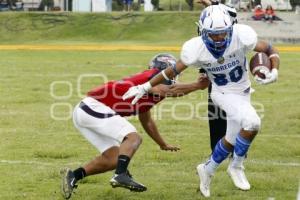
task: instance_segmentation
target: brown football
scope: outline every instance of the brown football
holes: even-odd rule
[[[269,58],[265,53],[261,52],[257,53],[250,59],[250,65],[249,63],[250,70],[253,76],[257,75],[259,77],[263,79],[265,79],[265,75],[259,71],[261,70],[259,69],[271,70],[271,63]]]

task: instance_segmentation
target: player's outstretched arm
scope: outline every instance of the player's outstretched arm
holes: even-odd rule
[[[278,71],[280,63],[280,59],[279,54],[277,49],[273,47],[270,43],[262,41],[258,41],[254,49],[254,51],[258,52],[262,52],[266,53],[269,57],[271,62],[272,69],[271,72],[266,71],[262,71],[262,73],[264,73],[266,77],[265,79],[262,79],[258,77],[255,77],[255,80],[260,84],[267,84],[272,83],[277,81],[278,77]]]
[[[159,132],[154,121],[151,116],[151,112],[149,111],[147,111],[147,112],[139,114],[139,119],[143,127],[146,132],[160,147],[160,149],[168,151],[176,151],[180,150],[180,148],[176,146],[171,145],[166,143],[162,137],[159,133]]]
[[[176,83],[172,85],[166,85],[160,84],[150,89],[149,93],[150,92],[154,94],[158,95],[162,97],[178,97],[186,95],[190,93],[198,90],[202,90],[206,89],[209,85],[210,82],[206,75],[205,76],[201,74],[199,77],[197,82],[189,83],[183,84],[185,83]]]
[[[258,41],[254,49],[254,51],[258,52],[262,52],[266,53],[269,57],[271,61],[272,68],[274,68],[279,69],[280,61],[279,54],[278,50],[269,43],[264,41]]]
[[[177,62],[175,66],[170,66],[151,79],[151,80],[141,85],[131,87],[123,96],[123,100],[125,100],[134,97],[132,104],[134,104],[146,93],[153,87],[161,83],[165,80],[169,80],[173,78],[188,67],[185,65],[180,61],[180,60]]]

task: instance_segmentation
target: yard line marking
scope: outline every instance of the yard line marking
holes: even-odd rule
[[[13,164],[11,165],[20,164],[35,165],[46,166],[56,166],[59,164],[55,163],[42,162],[36,161],[30,161],[14,160],[0,160],[0,163],[5,164]],[[73,162],[69,163],[61,163],[61,165],[79,165],[83,163],[80,162]]]
[[[276,134],[278,135],[264,134],[262,134],[258,137],[267,137],[280,138],[280,137],[287,138],[300,138],[300,135],[283,135],[285,134],[280,135]]]
[[[181,50],[181,46],[160,46],[138,45],[100,45],[102,44],[96,45],[84,45],[86,44],[80,45],[51,45],[43,44],[45,45],[40,44],[42,45],[0,45],[0,50],[61,50],[66,51],[64,50],[69,50],[76,51],[74,50],[85,51],[119,51],[123,50],[132,51],[179,51]],[[278,46],[277,49],[282,52],[300,52],[300,46]]]
[[[280,166],[298,167],[300,167],[300,163],[294,162],[283,162],[279,161],[265,160],[259,160],[251,159],[247,159],[246,162],[257,164],[264,165]]]
[[[275,134],[277,135],[267,134],[261,134],[257,137],[261,138],[259,137],[265,137],[280,138],[300,138],[300,135],[287,135],[281,134],[283,135]],[[201,134],[196,133],[188,135],[191,136],[201,136],[205,137],[208,135],[206,134]]]
[[[61,163],[56,163],[50,162],[52,163],[47,162],[33,161],[27,160],[21,161],[23,160],[0,160],[0,164],[9,164],[13,165],[20,164],[34,165],[47,166],[66,166],[79,165],[83,163],[84,162],[79,162]],[[300,163],[294,162],[284,162],[272,160],[262,160],[248,159],[247,158],[246,163],[250,163],[264,165],[280,166],[295,167],[300,167]],[[169,165],[165,162],[151,162],[149,165],[153,166],[162,165]]]
[[[30,127],[24,128],[21,129],[8,127],[9,128],[1,127],[0,128],[0,133],[3,132],[12,132],[16,133],[17,132],[22,133],[30,131],[34,131],[35,129]],[[274,137],[295,138],[300,138],[300,133],[291,135],[281,134],[265,134],[263,133],[258,136],[260,137]],[[193,134],[188,135],[190,136],[207,136],[207,134],[201,133],[195,133]],[[77,135],[79,134],[75,131],[73,132],[68,133],[65,135]],[[20,111],[22,112],[15,111],[15,113],[28,113],[26,112]],[[7,111],[0,111],[0,114],[5,112]],[[52,134],[54,132],[47,132]],[[75,103],[74,106],[76,105]]]
[[[297,200],[300,200],[300,181],[299,183],[298,193],[297,196]]]
[[[13,160],[0,160],[0,163],[7,164],[28,164],[32,165],[30,164],[45,166],[51,166],[55,164],[53,163],[40,162],[36,161],[29,161]]]
[[[2,132],[9,133],[13,132],[14,133],[27,133],[29,131],[36,131],[35,129],[31,128],[22,128],[22,130],[19,130],[15,128],[6,128],[0,127],[0,133]],[[264,137],[281,138],[300,138],[300,134],[293,135],[277,134],[260,134],[259,137]],[[190,137],[197,136],[201,136],[205,137],[208,135],[206,134],[202,134],[194,133],[189,135]],[[68,133],[67,135],[77,136],[79,134],[75,132],[71,132],[73,133]],[[1,112],[0,110],[0,115],[4,113],[6,111]],[[52,134],[52,132],[50,132],[46,134]],[[16,113],[18,113],[17,111]]]

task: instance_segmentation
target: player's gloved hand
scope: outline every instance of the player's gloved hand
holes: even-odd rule
[[[131,103],[134,105],[142,96],[150,90],[152,86],[151,86],[150,82],[148,82],[144,83],[144,84],[131,87],[129,89],[122,97],[123,101],[124,100],[134,97],[134,98]]]
[[[161,151],[162,150],[169,151],[176,151],[180,150],[180,148],[172,145],[166,144],[162,146],[160,146]]]
[[[266,70],[261,69],[260,72],[264,74],[266,78],[264,79],[261,78],[256,75],[255,77],[255,81],[259,84],[263,84],[263,85],[272,83],[277,81],[278,77],[278,70],[275,68],[273,68],[270,72]]]
[[[257,67],[257,69],[260,73],[265,75],[266,78],[266,74],[271,73],[263,66],[259,66],[261,67]],[[258,84],[262,84],[262,80],[265,80],[261,78],[257,75],[256,74],[254,78],[255,80]]]

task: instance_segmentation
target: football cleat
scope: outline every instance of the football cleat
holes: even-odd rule
[[[65,168],[61,170],[60,173],[62,177],[62,181],[61,190],[62,194],[65,199],[69,199],[71,197],[74,188],[77,188],[76,181],[74,174],[72,170],[68,168]]]
[[[147,187],[142,184],[135,181],[129,173],[128,170],[127,172],[119,174],[115,174],[110,181],[110,183],[113,188],[118,187],[122,187],[130,190],[131,191],[138,192],[142,192],[147,190]]]
[[[206,172],[205,168],[205,164],[199,164],[197,167],[197,172],[199,176],[200,180],[200,190],[203,196],[206,197],[210,197],[210,185],[212,177],[212,175],[210,175],[210,174]]]
[[[230,164],[227,170],[227,172],[231,178],[233,182],[236,187],[242,190],[250,190],[250,183],[248,181],[244,172],[244,167],[242,166],[237,167]]]

